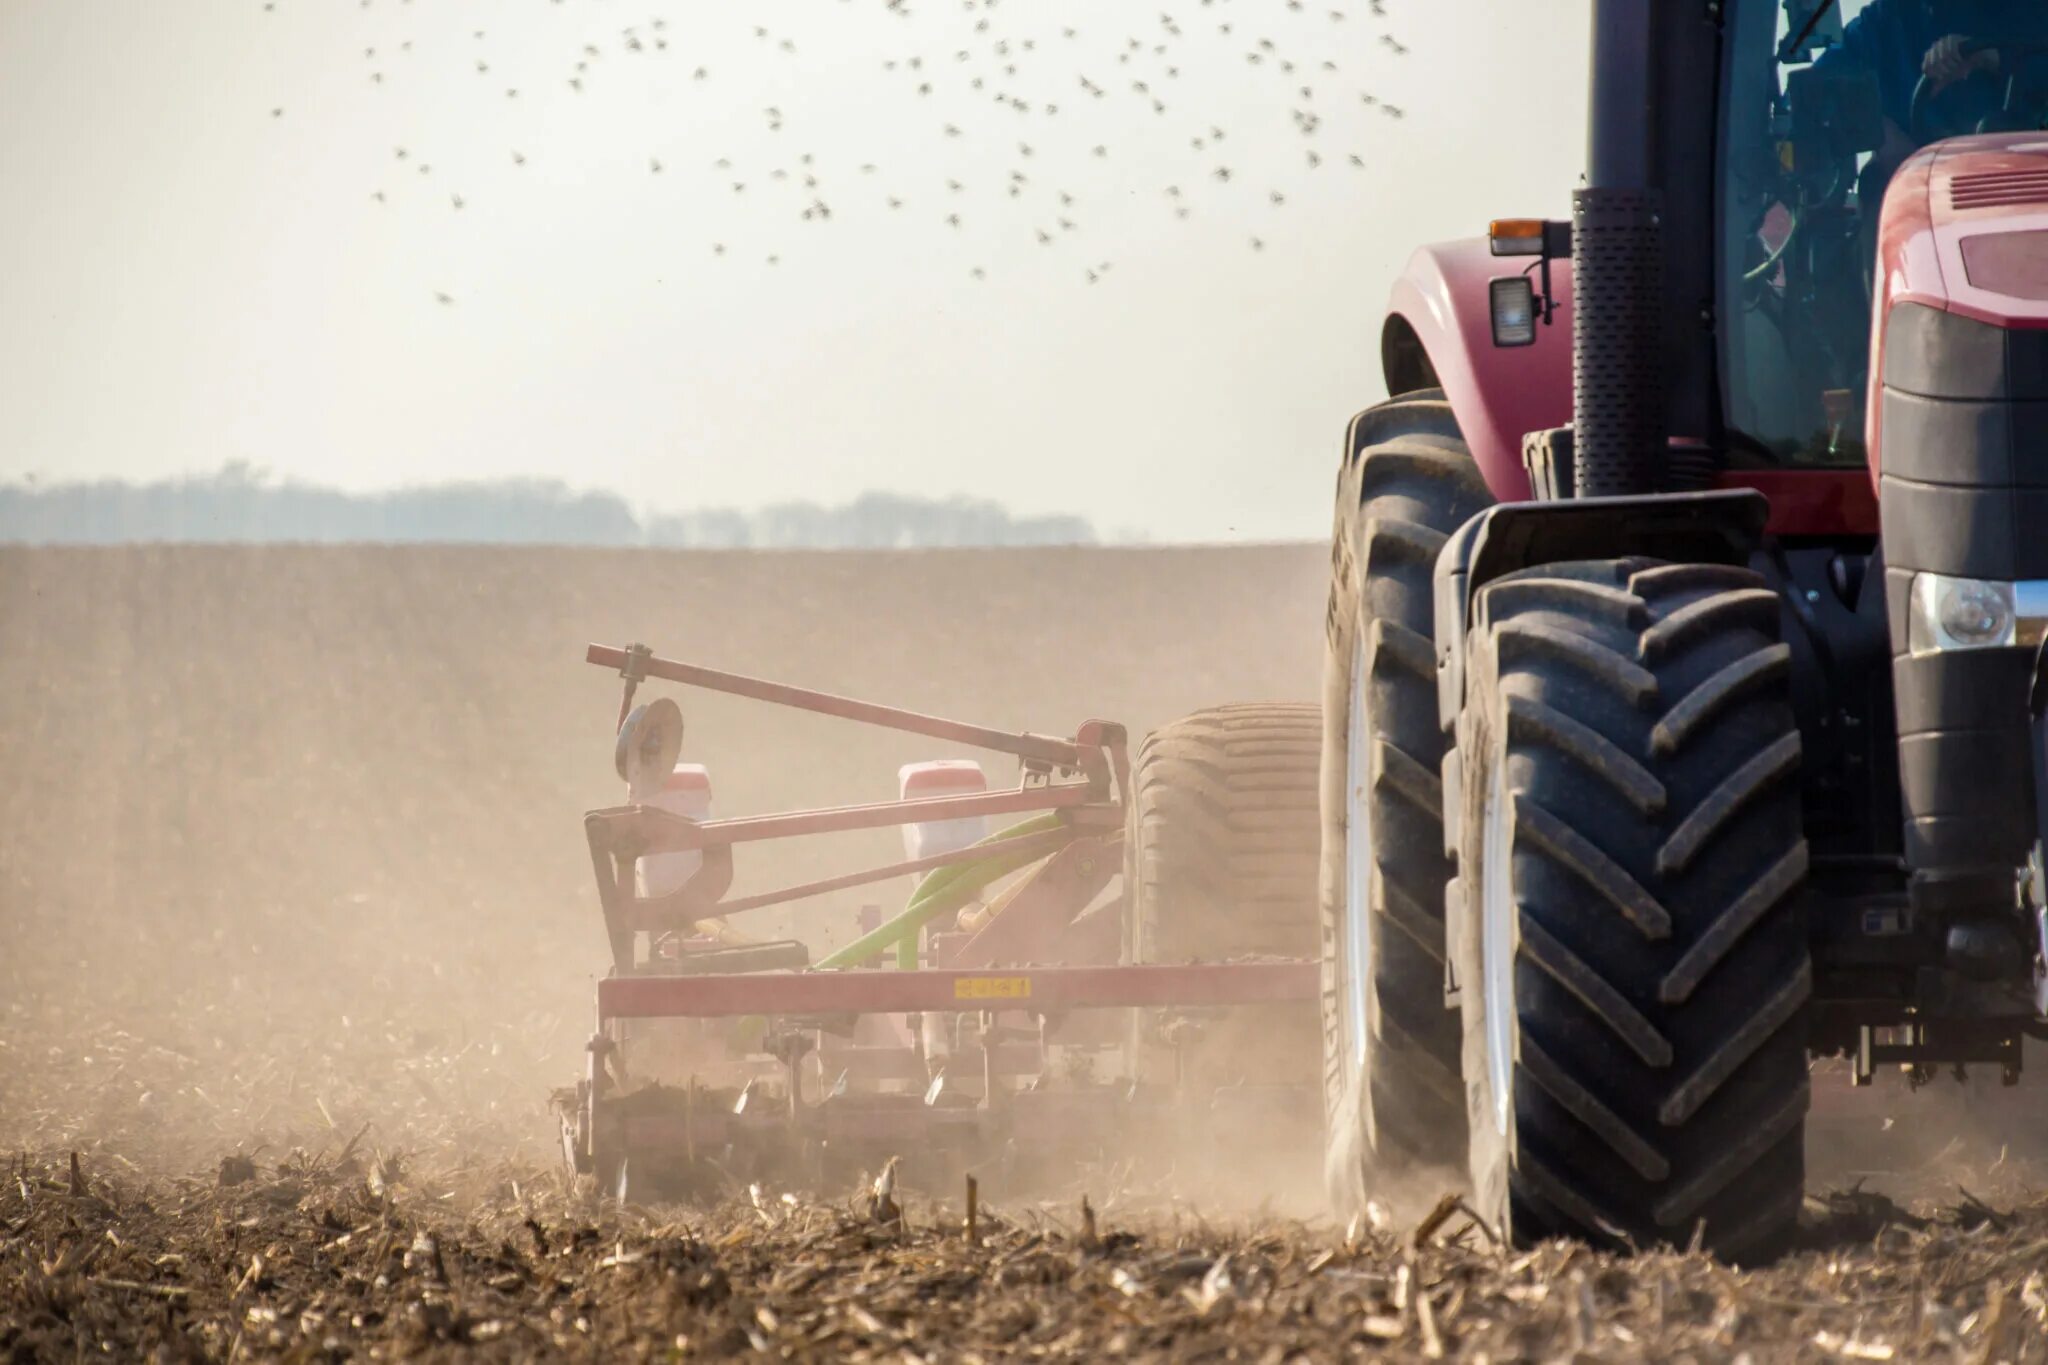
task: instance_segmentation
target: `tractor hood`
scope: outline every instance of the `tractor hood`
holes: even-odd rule
[[[2048,334],[2009,349],[1999,332],[2048,333],[2048,132],[1991,134],[1947,140],[1924,149],[1902,164],[1885,195],[1879,231],[1874,294],[1871,378],[1865,428],[1873,479],[1908,453],[1886,437],[1888,390],[1928,397],[2006,399],[2048,397],[2048,372],[2037,378],[2008,372],[2048,363]]]
[[[1981,135],[1944,141],[1915,154],[1899,171],[1885,200],[1879,242],[1881,300],[1886,307],[1907,300],[2006,327],[2048,328],[2048,132]]]

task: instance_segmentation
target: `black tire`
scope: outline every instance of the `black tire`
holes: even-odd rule
[[[1458,726],[1459,910],[1455,913],[1473,1187],[1478,1208],[1521,1246],[1561,1234],[1613,1246],[1687,1242],[1698,1232],[1707,1248],[1730,1261],[1765,1261],[1789,1245],[1803,1193],[1803,1123],[1809,1100],[1805,1021],[1812,980],[1803,886],[1806,870],[1788,649],[1780,640],[1780,601],[1759,576],[1741,568],[1633,560],[1554,565],[1506,576],[1479,593],[1467,648],[1467,690]]]
[[[1451,864],[1444,852],[1439,768],[1447,744],[1439,723],[1434,664],[1432,581],[1435,557],[1450,532],[1493,501],[1440,392],[1427,391],[1387,401],[1354,418],[1337,490],[1324,674],[1320,920],[1327,1185],[1340,1211],[1361,1205],[1372,1170],[1419,1164],[1455,1166],[1464,1143],[1458,1021],[1445,1002],[1443,895]],[[1353,878],[1348,846],[1354,797],[1371,857]],[[1351,747],[1354,715],[1360,722],[1359,747]],[[1367,771],[1352,773],[1354,751]]]
[[[1319,711],[1313,703],[1253,703],[1207,709],[1149,733],[1134,759],[1126,844],[1127,956],[1131,962],[1218,961],[1244,957],[1307,957],[1314,951],[1318,826]],[[1204,1078],[1220,1084],[1249,1080],[1314,1083],[1314,1014],[1304,1007],[1259,1005],[1209,1023],[1193,1053]],[[1163,1074],[1169,1054],[1160,1047],[1151,1013],[1137,1017],[1140,1066],[1149,1074]]]

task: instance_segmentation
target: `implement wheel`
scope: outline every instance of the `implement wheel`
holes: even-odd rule
[[[1254,703],[1207,709],[1150,733],[1134,758],[1126,844],[1127,958],[1133,962],[1221,961],[1248,956],[1308,957],[1313,951],[1318,820],[1317,805],[1320,719],[1314,704]],[[1220,1084],[1244,1081],[1313,1083],[1315,1054],[1313,1016],[1300,1006],[1254,1006],[1200,1024],[1200,1041],[1187,1050],[1188,1060],[1204,1078]],[[1145,1070],[1157,1073],[1168,1059],[1156,1013],[1138,1016],[1139,1055]]]
[[[1338,486],[1327,619],[1322,744],[1320,920],[1327,1184],[1334,1203],[1347,1213],[1362,1204],[1374,1168],[1454,1163],[1463,1146],[1464,1100],[1460,1079],[1458,1020],[1445,1003],[1444,887],[1451,870],[1444,848],[1439,768],[1447,743],[1439,724],[1434,650],[1433,567],[1446,536],[1492,500],[1440,392],[1427,390],[1383,403],[1354,418]]]
[[[1631,560],[1551,565],[1505,576],[1478,594],[1467,652],[1468,688],[1458,726],[1460,910],[1454,914],[1469,1096],[1470,1168],[1478,1209],[1522,1246],[1560,1234],[1610,1245],[1688,1242],[1698,1232],[1709,1251],[1736,1261],[1767,1260],[1789,1244],[1803,1192],[1803,1121],[1807,1110],[1806,1007],[1811,988],[1799,778],[1800,743],[1789,699],[1790,651],[1779,639],[1780,598],[1746,568]]]

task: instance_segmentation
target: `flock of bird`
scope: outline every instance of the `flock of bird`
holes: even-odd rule
[[[1372,128],[1406,113],[1362,85],[1371,61],[1405,56],[1410,49],[1387,30],[1384,0],[1179,0],[1194,12],[1145,14],[1137,5],[1096,11],[1086,28],[1047,20],[996,0],[958,0],[973,22],[955,21],[920,44],[911,0],[867,0],[914,40],[878,65],[889,94],[927,109],[932,138],[971,151],[980,184],[934,169],[960,160],[934,153],[919,174],[915,148],[894,145],[889,174],[874,160],[829,169],[797,143],[807,110],[762,106],[761,129],[795,145],[773,164],[742,166],[733,155],[708,156],[695,168],[667,164],[658,148],[645,157],[648,174],[698,173],[701,192],[786,212],[802,223],[826,224],[847,213],[923,215],[953,234],[991,223],[1048,249],[1086,241],[1084,208],[1072,187],[1074,158],[1114,165],[1111,141],[1138,119],[1179,134],[1187,148],[1168,164],[1154,152],[1120,168],[1125,194],[1147,194],[1175,219],[1188,219],[1220,195],[1255,195],[1277,210],[1289,202],[1280,166],[1236,162],[1229,128],[1181,105],[1182,73],[1212,77],[1214,63],[1231,63],[1230,80],[1257,83],[1298,136],[1301,159],[1289,174],[1364,172]],[[668,18],[656,16],[562,53],[559,90],[577,98],[606,99],[609,66],[619,61],[672,61],[673,81],[715,82],[724,65],[697,40],[685,43]],[[410,38],[361,48],[365,82],[373,90],[412,71]],[[758,47],[742,66],[798,54],[800,35],[752,23],[737,31]],[[494,76],[487,30],[475,30],[463,64],[478,81]],[[392,166],[431,178],[433,164],[401,144],[391,149]],[[1091,284],[1101,281],[1113,265],[1081,249],[1078,276]],[[972,113],[975,105],[1002,110],[1000,135]],[[740,255],[737,245],[710,239],[705,248],[714,259]],[[471,202],[459,189],[449,189],[448,210],[461,213]],[[528,165],[528,153],[509,145],[503,153],[515,168]],[[410,6],[413,0],[359,0],[362,8]],[[386,205],[395,191],[377,187],[368,198]],[[521,86],[506,82],[502,99],[521,100]],[[966,268],[973,279],[988,278],[987,264]],[[1262,252],[1265,240],[1252,234],[1248,248]],[[1291,30],[1289,43],[1266,35]],[[1290,24],[1270,23],[1284,9]]]

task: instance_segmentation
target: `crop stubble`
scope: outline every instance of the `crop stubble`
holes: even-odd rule
[[[148,548],[0,551],[0,988],[0,1139],[12,1154],[0,1196],[0,1350],[22,1358],[382,1355],[637,1358],[692,1352],[948,1359],[1125,1355],[1283,1360],[1358,1352],[1510,1358],[2044,1358],[2048,1211],[2030,1192],[2032,1168],[1980,1141],[1941,1147],[1887,1187],[1932,1201],[1907,1210],[1869,1192],[1813,1200],[1807,1251],[1768,1271],[1740,1273],[1674,1252],[1623,1262],[1564,1246],[1509,1258],[1454,1212],[1415,1247],[1412,1210],[1347,1230],[1202,1209],[1088,1170],[1062,1200],[993,1207],[969,1247],[955,1210],[909,1199],[905,1224],[878,1224],[850,1192],[741,1192],[721,1209],[599,1209],[570,1190],[550,1152],[545,1092],[575,1071],[600,944],[575,817],[615,795],[608,748],[614,681],[579,662],[584,640],[645,640],[668,653],[1005,725],[1061,731],[1094,714],[1146,726],[1216,700],[1314,695],[1323,557],[1314,547],[831,555],[472,549]],[[725,812],[887,796],[897,763],[938,755],[916,742],[685,694],[689,754],[711,763]],[[886,835],[740,862],[742,892],[890,852]],[[843,940],[854,906],[823,902],[763,928]]]

